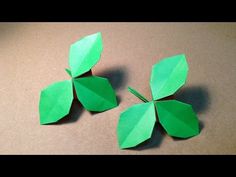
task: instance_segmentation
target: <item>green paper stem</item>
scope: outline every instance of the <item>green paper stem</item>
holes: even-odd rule
[[[65,68],[65,70],[70,77],[72,77],[71,72],[68,68]]]
[[[134,89],[130,87],[128,87],[128,91],[137,97],[144,102],[149,102],[146,98],[137,91]]]

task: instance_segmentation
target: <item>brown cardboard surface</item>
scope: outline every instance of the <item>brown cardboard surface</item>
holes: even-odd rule
[[[235,80],[236,72],[236,23],[231,23],[0,23],[0,30],[0,154],[236,154],[236,93],[236,84]],[[136,149],[128,150],[120,150],[117,145],[116,128],[120,112],[132,105],[140,102],[137,98],[128,92],[126,88],[131,86],[150,99],[151,97],[149,83],[151,67],[162,58],[174,55],[185,52],[189,65],[188,83],[177,92],[177,98],[193,105],[201,123],[201,132],[198,136],[185,140],[176,140],[166,135],[164,131],[158,127],[155,128],[152,139]],[[71,119],[66,119],[59,124],[53,125],[40,125],[38,107],[40,90],[54,82],[70,78],[64,70],[68,66],[68,51],[70,44],[82,37],[98,31],[102,31],[104,49],[100,61],[93,69],[93,74],[107,77],[115,88],[120,102],[117,108],[102,113],[92,114],[80,107],[78,103],[74,103]]]

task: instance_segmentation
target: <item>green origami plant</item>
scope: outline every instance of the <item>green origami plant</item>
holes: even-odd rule
[[[154,65],[153,64],[150,82],[151,91],[152,95],[152,101],[148,101],[145,97],[130,87],[127,89],[145,103],[133,105],[121,113],[117,128],[118,140],[119,146],[121,149],[134,147],[150,138],[152,134],[155,123],[159,122],[165,130],[167,134],[173,137],[184,138],[188,138],[199,134],[199,125],[198,120],[193,110],[191,105],[175,100],[162,100],[167,97],[172,95],[182,86],[183,86],[186,80],[188,71],[188,66],[184,53],[179,55],[173,56],[162,60]]]
[[[78,99],[86,110],[100,112],[108,110],[113,108],[117,106],[117,101],[115,93],[109,81],[105,78],[90,75],[91,69],[99,60],[103,49],[101,33],[96,33],[85,37],[76,42],[70,46],[69,55],[69,63],[70,69],[66,69],[66,71],[72,78],[71,80],[67,80],[54,83],[50,85],[41,91],[40,98],[39,106],[40,118],[40,124],[46,124],[56,122],[61,119],[68,114],[69,114],[73,99],[73,88],[75,88],[76,94]]]

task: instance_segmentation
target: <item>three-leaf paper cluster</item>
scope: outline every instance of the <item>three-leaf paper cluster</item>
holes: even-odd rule
[[[134,147],[143,142],[151,137],[155,123],[158,121],[166,131],[168,135],[175,137],[182,138],[186,138],[194,136],[199,134],[199,125],[198,120],[193,110],[191,105],[186,104],[176,100],[162,100],[166,97],[174,94],[185,82],[187,77],[188,70],[188,66],[184,53],[179,55],[173,56],[162,60],[158,63],[153,66],[150,80],[150,84],[152,96],[152,101],[149,101],[142,95],[135,90],[129,87],[128,90],[133,94],[143,101],[144,103],[134,105],[130,107],[121,113],[117,128],[118,140],[120,148],[129,148]]]
[[[48,86],[48,87],[41,91],[40,98],[39,106],[40,116],[40,124],[45,124],[52,123],[56,122],[64,117],[69,114],[73,99],[73,87],[75,88],[76,94],[78,99],[86,110],[91,111],[101,112],[113,108],[117,106],[117,102],[115,93],[109,81],[105,78],[94,76],[85,76],[85,74],[91,70],[91,69],[99,60],[103,49],[101,33],[96,33],[91,35],[90,35],[83,38],[71,45],[69,52],[69,63],[70,69],[66,69],[67,73],[73,78],[71,80],[67,80],[54,83]]]

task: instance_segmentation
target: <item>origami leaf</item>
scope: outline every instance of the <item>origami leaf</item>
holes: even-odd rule
[[[198,134],[199,134],[199,124],[196,116],[193,110],[191,105],[186,104],[175,100],[169,100],[165,101],[160,101],[156,102],[156,106],[160,124],[161,124],[170,136],[182,138],[186,138],[194,136]]]
[[[77,96],[82,105],[88,110],[91,111],[99,111],[99,112],[107,110],[113,108],[117,106],[117,102],[115,93],[111,85],[107,79],[105,78],[94,76],[87,76],[89,77],[85,77],[74,79],[74,84]]]
[[[79,76],[88,71],[99,61],[101,53],[103,48],[102,44],[102,40],[101,33],[97,33],[90,35],[83,38],[71,45],[69,53],[69,65],[71,69],[71,73],[72,77],[76,77]]]
[[[40,114],[40,124],[46,124],[56,122],[65,116],[69,113],[70,109],[73,99],[72,84],[71,80],[64,80],[66,81],[57,82],[48,86],[48,87],[41,91],[40,98],[39,108]]]
[[[120,148],[128,148],[133,147],[141,143],[150,138],[155,124],[156,119],[155,114],[155,109],[154,104],[153,102],[149,102],[147,103],[137,104],[132,106],[121,113],[117,128],[118,140]]]
[[[180,55],[173,56],[162,60],[158,63],[154,65],[153,64],[150,82],[150,84],[153,100],[155,100],[163,98],[169,96],[173,94],[184,84],[187,77],[188,69],[188,67],[186,59],[184,54],[180,54]]]

